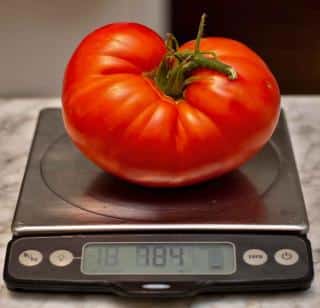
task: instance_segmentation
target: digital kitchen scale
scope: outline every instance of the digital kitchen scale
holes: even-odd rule
[[[166,189],[142,187],[122,181],[102,171],[90,162],[73,146],[64,130],[59,109],[44,109],[40,115],[12,227],[13,235],[7,250],[4,278],[9,289],[38,291],[107,292],[130,296],[185,296],[208,292],[225,292],[287,290],[308,288],[313,278],[313,266],[310,244],[307,238],[308,224],[303,198],[284,116],[282,112],[278,126],[270,142],[254,157],[238,170],[216,179],[190,187]]]

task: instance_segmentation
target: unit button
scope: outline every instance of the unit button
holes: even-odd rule
[[[262,250],[258,249],[249,249],[243,254],[243,258],[244,262],[252,266],[257,266],[265,264],[267,262],[268,258],[267,254]]]
[[[276,262],[282,265],[288,266],[293,265],[298,262],[299,258],[299,256],[297,252],[291,249],[281,249],[277,251],[274,256]]]
[[[41,252],[37,250],[28,249],[30,250],[26,250],[21,253],[20,254],[18,258],[20,264],[21,264],[24,266],[29,266],[27,267],[35,266],[41,263],[43,259],[43,256]]]
[[[51,253],[49,257],[49,261],[55,266],[62,267],[66,266],[72,263],[73,259],[74,258],[72,253],[70,251],[60,249],[62,250],[57,250]]]

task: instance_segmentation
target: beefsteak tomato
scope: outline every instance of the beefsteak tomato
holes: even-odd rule
[[[231,39],[215,37],[201,38],[204,21],[203,16],[199,29],[197,39],[186,43],[180,47],[172,34],[165,43],[153,30],[137,23],[114,23],[95,30],[84,39],[75,51],[66,69],[63,90],[63,117],[66,129],[71,138],[84,155],[106,171],[129,181],[148,186],[170,187],[188,185],[219,176],[238,167],[255,154],[270,138],[277,123],[280,107],[280,95],[277,82],[267,66],[259,56],[243,44]]]

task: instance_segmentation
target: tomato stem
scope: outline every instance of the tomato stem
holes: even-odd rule
[[[204,12],[201,17],[200,22],[198,29],[198,31],[195,44],[195,54],[199,54],[200,52],[200,42],[203,35],[205,24],[206,15]]]
[[[194,79],[190,78],[190,76],[195,69],[201,68],[205,68],[217,71],[227,76],[231,80],[235,80],[237,77],[237,73],[234,68],[218,60],[218,59],[214,51],[201,51],[200,47],[201,39],[202,38],[205,24],[206,14],[202,14],[195,42],[195,47],[193,51],[189,50],[185,50],[179,51],[179,43],[173,34],[168,34],[168,37],[166,41],[167,52],[154,75],[154,79],[159,88],[167,95],[177,99],[181,98],[183,95],[184,88],[198,78]]]

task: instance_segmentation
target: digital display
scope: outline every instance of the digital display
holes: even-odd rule
[[[204,243],[183,243],[89,243],[84,246],[82,257],[81,269],[84,274],[91,275],[166,275],[174,274],[195,275],[224,275],[231,274],[236,271],[235,258],[235,253],[233,244],[224,242]]]

